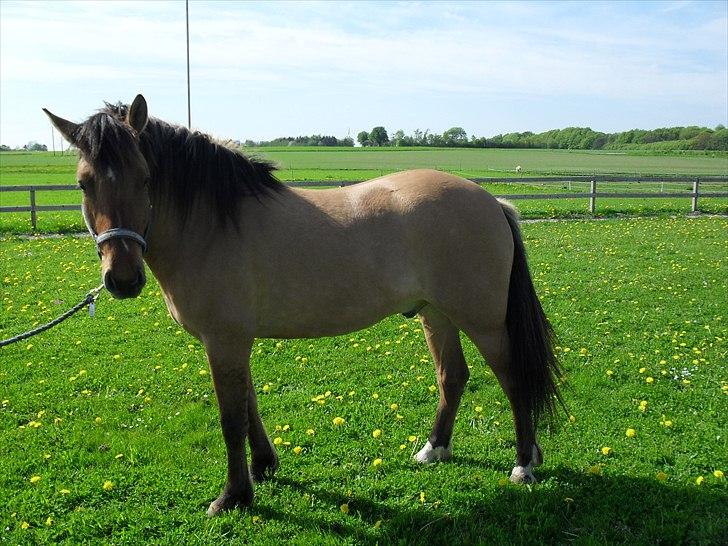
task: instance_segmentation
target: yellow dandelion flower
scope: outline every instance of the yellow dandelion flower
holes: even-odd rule
[[[478,413],[482,413],[483,409],[483,407],[481,406],[476,406],[475,408],[475,412]]]
[[[124,456],[124,454],[122,453],[118,453],[115,457],[115,459],[122,459]]]
[[[310,429],[310,428],[306,430],[306,434],[311,436],[315,434],[315,433],[314,429]]]
[[[702,485],[704,481],[704,477],[702,476],[700,476],[696,478],[695,482],[698,486]]]
[[[434,385],[430,385],[428,388],[430,392],[434,393],[437,389],[438,388]]]
[[[50,516],[46,519],[45,524],[47,526],[51,526],[54,522],[53,520]]]
[[[626,435],[628,438],[632,438],[636,436],[636,430],[632,428],[628,428],[626,431]]]
[[[204,376],[208,374],[208,371],[205,369],[200,369],[198,372],[198,373],[200,376]]]
[[[273,441],[274,445],[276,445],[277,446],[282,444],[283,443],[283,439],[280,437],[276,437]]]
[[[646,368],[644,367],[643,367],[639,369],[639,373],[642,374],[646,372]]]
[[[666,473],[662,471],[658,471],[660,472],[657,472],[656,477],[659,481],[663,481],[667,480],[667,476],[668,477]]]
[[[345,514],[348,514],[349,512],[349,507],[348,503],[345,503],[340,506],[340,511]]]
[[[650,384],[654,383],[654,378],[650,376],[645,379],[646,383]]]
[[[596,475],[600,475],[601,473],[601,467],[598,465],[594,465],[590,467],[589,472],[592,474]]]
[[[374,525],[375,530],[376,529],[379,529],[381,527],[382,521],[383,520],[377,520]]]
[[[714,477],[718,479],[723,479],[724,477],[724,472],[721,470],[716,469],[713,473]]]
[[[503,477],[498,480],[498,485],[501,487],[505,487],[509,482],[508,478]]]
[[[410,435],[408,436],[408,440],[410,443],[414,443],[416,441],[417,437],[414,435]]]
[[[399,449],[402,450],[406,449],[406,445],[404,444],[400,444]]]
[[[382,465],[383,461],[381,458],[377,458],[373,460],[372,466],[376,468]]]
[[[425,503],[426,497],[424,492],[422,491],[421,490],[419,497],[419,499],[421,503]]]
[[[108,480],[105,480],[102,486],[103,490],[108,491],[112,490],[114,486],[114,484],[112,481]]]
[[[333,423],[335,426],[339,426],[344,424],[346,420],[341,417],[336,417],[333,419]]]
[[[62,489],[58,492],[61,494],[66,495],[70,494],[70,490],[66,489]]]
[[[252,523],[255,524],[260,524],[262,523],[262,519],[261,516],[257,515],[254,515],[252,518]]]
[[[569,421],[570,423],[574,423],[576,420],[575,416],[574,415],[570,415],[569,417]]]
[[[381,437],[382,433],[381,429],[375,429],[372,433],[373,438],[375,438],[376,439]]]
[[[35,475],[30,478],[30,482],[31,484],[35,484],[39,482],[41,479],[41,477],[37,475]]]
[[[270,385],[266,383],[267,384],[263,385],[262,390],[264,393],[268,393],[270,390]]]
[[[379,394],[375,392],[375,393],[372,394],[372,398],[374,399],[378,399],[379,398]]]
[[[102,422],[102,418],[98,416],[94,420],[96,424],[100,424]]]
[[[292,451],[293,451],[295,455],[300,455],[302,451],[302,447],[300,446],[295,446]]]
[[[610,377],[613,376],[614,373],[613,370],[609,369],[607,370],[606,371],[606,375]]]
[[[612,448],[606,446],[601,448],[601,452],[604,456],[608,456],[612,454]]]
[[[673,426],[673,422],[670,420],[665,420],[663,423],[664,426],[668,428],[672,427]]]
[[[27,521],[23,521],[21,524],[21,529],[26,530],[30,527],[30,525]]]
[[[399,408],[398,404],[394,403],[390,405],[390,409],[393,411],[397,411]],[[380,520],[379,520],[380,522],[382,521]]]

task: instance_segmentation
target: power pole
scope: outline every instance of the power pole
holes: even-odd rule
[[[191,129],[191,113],[190,90],[190,67],[189,44],[189,0],[185,0],[186,10],[186,41],[187,63],[187,91],[188,113],[188,129],[192,130]]]

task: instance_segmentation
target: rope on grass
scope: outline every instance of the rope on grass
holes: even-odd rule
[[[83,308],[88,305],[91,312],[96,300],[104,286],[103,284],[98,287],[88,292],[83,300],[57,318],[48,323],[29,331],[10,338],[5,340],[0,340],[0,347],[15,343],[41,333],[61,323]]]

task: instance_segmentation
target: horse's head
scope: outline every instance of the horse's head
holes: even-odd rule
[[[146,281],[142,256],[146,248],[146,235],[151,219],[151,203],[148,189],[149,169],[140,149],[139,136],[146,126],[148,118],[146,100],[139,94],[129,108],[121,106],[109,108],[92,116],[80,124],[65,120],[44,109],[58,131],[81,152],[76,173],[78,183],[83,192],[83,214],[88,228],[96,241],[101,263],[102,278],[106,288],[116,298],[138,297]]]

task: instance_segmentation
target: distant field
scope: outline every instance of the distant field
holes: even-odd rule
[[[548,150],[391,148],[261,148],[245,150],[249,153],[273,160],[281,166],[277,176],[283,181],[316,180],[366,180],[392,172],[415,168],[434,168],[454,173],[467,178],[494,177],[514,177],[514,184],[486,184],[486,189],[495,194],[574,192],[588,191],[584,183],[560,186],[528,184],[528,176],[565,174],[728,175],[728,155],[630,155],[618,153]],[[0,153],[0,185],[17,185],[74,184],[76,156],[47,153],[7,153]],[[636,214],[657,213],[684,213],[689,211],[689,199],[676,200],[666,196],[665,200],[599,199],[597,212],[603,216],[618,213]],[[587,213],[587,201],[583,199],[556,201],[521,201],[517,204],[525,217],[561,217]],[[77,212],[46,213],[39,213],[38,230],[42,232],[63,232],[83,230],[83,224]],[[30,232],[30,215],[26,213],[0,215],[0,232]],[[38,204],[72,204],[80,202],[80,193],[76,191],[60,192],[38,192]],[[706,199],[701,201],[701,211],[717,213],[728,213],[728,199]],[[28,205],[28,193],[3,193],[0,198],[4,206]],[[629,187],[630,191],[690,190],[690,187],[649,187],[641,183],[639,188]],[[727,191],[724,185],[704,191]],[[611,183],[610,190],[626,190]],[[514,169],[520,165],[524,171],[518,175]]]

